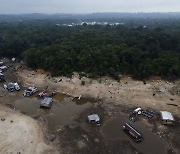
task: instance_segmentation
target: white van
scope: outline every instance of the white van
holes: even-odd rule
[[[18,83],[14,83],[14,86],[15,90],[19,91],[20,89],[20,85],[19,87]]]

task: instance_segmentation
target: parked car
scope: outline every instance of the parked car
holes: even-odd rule
[[[30,96],[37,92],[38,91],[37,87],[33,86],[31,87],[27,87],[29,88],[25,90],[23,94],[23,96]]]
[[[11,92],[15,91],[15,88],[14,83],[11,82],[7,84],[7,90]]]
[[[143,138],[141,133],[138,132],[134,127],[127,123],[125,123],[125,125],[123,127],[124,132],[125,132],[136,142],[141,142]]]
[[[18,83],[14,83],[14,86],[15,90],[19,91],[20,89],[20,87]]]
[[[0,71],[0,82],[5,82],[4,73],[3,75]]]
[[[0,78],[4,78],[4,73],[3,75],[0,71]]]
[[[138,114],[139,116],[142,112],[142,108],[139,107],[137,108],[132,112]]]
[[[0,66],[0,70],[4,71],[8,69],[8,67],[6,66]]]
[[[4,62],[0,61],[0,66],[3,66],[4,64]]]
[[[19,91],[20,89],[20,85],[19,87],[18,83],[15,83],[11,82],[6,85],[5,83],[3,86],[4,89],[6,89],[11,92],[16,91],[14,90]]]
[[[40,107],[47,108],[51,108],[52,104],[53,101],[51,97],[45,97],[47,98],[43,98],[45,99],[41,102]]]

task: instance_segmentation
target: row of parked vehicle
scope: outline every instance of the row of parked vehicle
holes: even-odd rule
[[[3,72],[9,68],[3,64],[5,63],[1,61],[0,62],[0,82],[5,82],[5,78]]]
[[[37,96],[41,98],[43,98],[43,100],[40,105],[40,107],[50,108],[52,104],[53,100],[52,101],[52,96],[55,95],[55,92],[51,92],[51,93],[44,90],[44,91],[39,93]],[[9,82],[11,83],[6,84],[8,85],[4,84],[4,89],[6,89],[11,92],[18,91],[21,89],[18,83],[17,83]],[[23,95],[24,97],[28,97],[38,92],[38,88],[34,86],[32,86],[28,87],[28,88],[24,90]]]
[[[16,91],[14,90],[19,91],[20,89],[20,87],[18,83],[16,81],[15,83],[11,82],[10,83],[6,84],[8,85],[4,84],[4,89],[6,89],[11,92]]]
[[[53,101],[52,96],[56,93],[54,93],[47,95],[47,90],[43,90],[45,91],[39,93],[37,96],[41,98],[43,98],[43,100],[40,105],[40,107],[49,108],[51,108]],[[30,96],[38,92],[38,91],[37,87],[33,86],[32,86],[30,87],[29,87],[24,91],[23,96]]]

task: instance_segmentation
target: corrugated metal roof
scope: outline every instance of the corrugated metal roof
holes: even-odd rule
[[[46,97],[41,103],[41,105],[50,105],[51,101],[52,103],[52,98],[48,97]]]
[[[89,115],[88,118],[90,121],[92,120],[97,122],[98,121],[100,120],[99,116],[96,114],[91,114],[93,115]]]
[[[162,119],[164,120],[168,120],[175,121],[175,120],[173,116],[170,112],[164,111],[160,111]]]

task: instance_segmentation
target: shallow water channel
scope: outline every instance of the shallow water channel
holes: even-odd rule
[[[62,127],[63,126],[70,125],[72,127],[77,125],[77,121],[76,123],[75,119],[78,118],[79,113],[80,113],[85,109],[91,106],[90,102],[86,102],[88,103],[82,105],[78,105],[73,102],[68,102],[64,103],[58,104],[58,106],[53,112],[49,114],[47,118],[48,124],[49,129],[52,131],[56,131]]]
[[[37,111],[40,107],[41,100],[36,99],[38,98],[33,98],[25,97],[20,99],[19,99],[15,101],[14,100],[13,106],[17,109],[19,110],[23,113],[28,115],[32,115],[36,114]]]
[[[65,95],[61,93],[57,93],[53,98],[53,103],[51,109],[43,109],[46,111],[47,115],[47,123],[50,131],[56,131],[64,126],[68,125],[72,126],[72,127],[77,125],[78,124],[75,119],[77,118],[79,114],[92,105],[92,103],[97,102],[93,99],[89,98],[83,98],[79,99],[77,98],[73,98],[69,96]],[[21,111],[23,113],[27,115],[35,115],[40,108],[40,104],[43,99],[36,97],[38,95],[36,94],[30,97],[21,97],[21,98],[14,101],[13,106],[17,109]]]
[[[165,152],[165,143],[163,139],[149,131],[144,125],[141,125],[138,121],[134,123],[130,121],[126,117],[122,117],[120,118],[112,119],[105,124],[101,126],[102,133],[108,141],[109,140],[122,140],[129,141],[132,145],[134,147],[143,153],[148,154],[164,154]],[[53,131],[58,131],[60,129],[64,126],[68,125],[71,127],[75,127],[81,124],[76,120],[81,112],[90,107],[91,107],[92,103],[96,102],[97,101],[89,98],[83,98],[79,99],[68,96],[61,93],[57,93],[53,98],[54,102],[51,109],[47,109],[44,111],[47,111],[46,118],[49,130],[50,131],[55,132]],[[23,113],[29,115],[35,115],[38,111],[39,110],[42,99],[37,98],[36,96],[31,96],[33,97],[21,97],[13,102],[13,106],[17,109],[21,111]],[[132,140],[127,134],[123,132],[122,127],[127,121],[129,123],[138,130],[143,136],[143,140],[141,143],[137,143]]]
[[[134,147],[145,154],[164,154],[165,152],[165,142],[163,139],[149,131],[148,128],[145,127],[138,122],[138,121],[134,123],[130,121],[126,118],[125,117],[121,117],[121,118],[114,119],[110,121],[105,125],[103,126],[102,131],[106,138],[110,140],[122,140],[129,141],[132,145]],[[132,140],[122,129],[122,128],[125,123],[129,123],[130,124],[135,128],[143,135],[143,139],[141,143],[137,143]]]
[[[49,130],[54,131],[56,131],[64,126],[69,125],[72,127],[73,127],[79,124],[78,123],[75,119],[79,117],[77,116],[87,108],[91,106],[95,101],[93,99],[87,98],[80,98],[82,99],[74,98],[70,98],[69,96],[59,93],[57,93],[54,98],[55,101],[58,102],[56,107],[53,112],[50,113],[47,118]],[[67,99],[66,101],[64,100]]]

